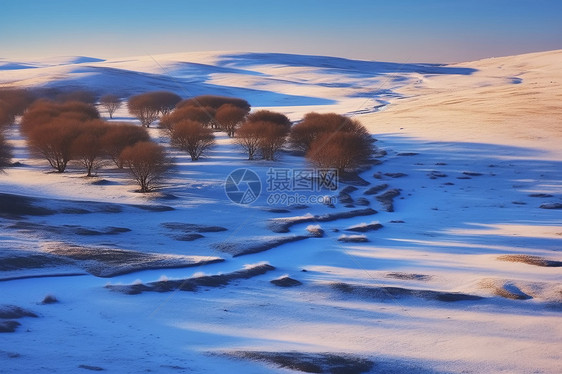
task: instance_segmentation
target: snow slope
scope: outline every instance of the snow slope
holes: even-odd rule
[[[53,211],[49,216],[0,217],[0,278],[24,278],[0,281],[0,303],[20,306],[36,313],[38,318],[21,318],[17,332],[0,334],[0,362],[3,373],[47,372],[68,373],[100,369],[123,373],[153,372],[238,373],[296,372],[274,364],[232,357],[234,352],[251,351],[347,354],[373,361],[372,372],[556,373],[562,371],[560,348],[562,333],[561,210],[539,208],[543,204],[562,202],[562,176],[560,91],[562,52],[554,51],[450,65],[391,64],[326,57],[273,54],[218,53],[181,54],[100,61],[84,58],[0,63],[0,82],[11,85],[91,88],[101,93],[119,90],[122,95],[153,89],[172,89],[186,97],[193,92],[244,96],[253,106],[281,110],[296,120],[309,111],[352,113],[367,125],[387,154],[381,163],[360,174],[370,184],[347,191],[354,204],[291,206],[269,206],[266,192],[251,206],[230,203],[224,193],[224,179],[234,169],[247,167],[257,172],[265,184],[268,167],[305,168],[303,158],[283,152],[277,162],[249,161],[223,133],[208,157],[194,164],[174,148],[169,150],[178,165],[159,194],[139,195],[126,177],[111,169],[101,169],[97,179],[86,179],[76,167],[63,175],[51,174],[43,161],[31,158],[15,126],[7,132],[22,165],[0,176],[0,193],[35,197],[34,205]],[[7,268],[14,259],[74,247],[118,249],[200,260],[220,258],[226,261],[184,268],[147,269],[106,278],[92,276],[89,265],[79,261]],[[113,291],[105,285],[140,286],[165,281],[232,273],[265,262],[276,268],[263,274],[216,287],[212,278],[196,291],[143,292],[132,295]],[[277,238],[308,235],[308,226],[320,225],[326,235],[287,243],[261,252],[235,257],[222,249],[226,245],[269,244]],[[372,215],[298,223],[282,234],[271,230],[273,219],[336,214],[370,207],[379,212]],[[337,238],[358,234],[346,229],[366,226],[379,221],[383,228],[363,233],[369,242],[343,243]],[[400,189],[393,212],[385,212],[377,196],[391,189]],[[286,289],[269,283],[286,275],[303,283]],[[39,302],[50,293],[61,302],[44,306]],[[159,129],[151,129],[151,137],[166,144]],[[373,195],[368,190],[383,183],[389,185]],[[123,108],[116,117],[133,121]],[[186,242],[186,235],[201,233],[201,238]],[[225,231],[203,230],[203,226],[223,227]]]

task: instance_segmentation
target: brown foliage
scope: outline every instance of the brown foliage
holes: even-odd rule
[[[302,151],[307,152],[310,148],[312,142],[325,133],[344,132],[352,133],[356,134],[367,142],[371,142],[371,136],[364,126],[357,121],[341,115],[333,113],[321,114],[312,112],[305,115],[304,120],[291,128],[290,141],[294,147]]]
[[[134,145],[125,148],[121,154],[120,158],[140,187],[140,192],[149,192],[154,188],[154,184],[161,179],[169,168],[169,164],[163,147],[153,142],[139,142]]]
[[[33,95],[28,90],[22,89],[0,89],[0,125],[13,122],[15,116],[22,115],[33,100]]]
[[[281,113],[271,111],[267,110],[261,110],[255,112],[248,115],[246,120],[249,122],[256,122],[260,121],[273,123],[285,128],[290,129],[292,123],[291,122],[288,117]]]
[[[262,136],[261,137],[262,128],[261,123],[257,122],[246,122],[240,126],[236,132],[235,135],[236,142],[248,153],[248,159],[253,160],[257,151],[259,150],[259,148]]]
[[[257,150],[261,152],[262,157],[267,160],[274,160],[276,152],[284,145],[291,126],[290,120],[284,114],[263,110],[248,115],[245,121],[236,132],[237,143],[243,147],[249,155],[249,159],[253,159]]]
[[[206,150],[215,144],[215,138],[211,129],[205,127],[201,124],[197,122],[189,120],[183,120],[183,121],[176,123],[173,127],[171,135],[171,144],[189,153],[193,162],[198,160]]]
[[[284,146],[288,132],[288,128],[282,125],[273,122],[263,121],[258,122],[261,128],[261,135],[259,147],[261,153],[263,158],[267,160],[274,160],[276,152]]]
[[[128,105],[129,112],[140,120],[143,126],[148,127],[162,115],[166,115],[170,113],[181,100],[181,97],[171,92],[163,91],[154,91],[133,96],[129,98]]]
[[[75,90],[77,91],[63,92],[55,96],[55,101],[63,103],[63,102],[76,101],[91,105],[93,105],[96,101],[96,94],[90,91],[84,90]]]
[[[197,122],[204,126],[213,121],[215,112],[214,108],[208,107],[185,106],[177,109],[167,115],[163,116],[160,122],[160,127],[164,128],[167,132],[171,135],[174,125],[180,122],[187,120]]]
[[[118,168],[122,168],[123,164],[120,160],[120,153],[127,147],[142,141],[149,141],[150,139],[149,135],[145,128],[126,123],[110,123],[102,138],[102,145],[105,154],[111,158]]]
[[[92,172],[98,169],[102,163],[101,159],[104,154],[103,145],[103,138],[109,127],[104,121],[96,120],[84,124],[79,128],[79,133],[72,142],[71,149],[71,157],[77,160],[86,169],[88,177],[92,176]]]
[[[322,168],[336,168],[341,172],[358,167],[369,159],[372,153],[372,145],[359,135],[355,133],[342,131],[337,131],[332,133],[325,133],[318,137],[312,142],[306,155],[307,159],[316,166]]]
[[[34,151],[42,155],[57,172],[61,173],[65,171],[67,164],[72,159],[72,146],[73,142],[80,134],[80,126],[84,123],[73,119],[58,119],[57,121],[53,121],[33,128],[28,134],[28,142]]]
[[[110,94],[109,94],[102,96],[100,99],[100,103],[106,110],[111,118],[113,118],[113,115],[117,109],[121,106],[121,100],[118,96]]]
[[[31,132],[34,128],[51,122],[55,120],[73,120],[83,122],[96,119],[99,119],[99,113],[94,106],[80,102],[72,102],[58,103],[47,100],[39,100],[30,106],[22,118],[21,123],[21,129],[24,134]]]
[[[141,94],[130,97],[128,101],[128,107],[129,113],[137,118],[141,122],[142,126],[149,127],[155,121],[159,118],[160,108],[157,102],[154,101],[149,93],[144,93],[146,94]]]
[[[176,108],[181,108],[186,106],[205,107],[210,107],[215,109],[219,109],[223,105],[230,104],[245,110],[249,112],[250,108],[250,104],[245,100],[238,98],[227,97],[211,95],[203,95],[180,101],[176,106]]]
[[[246,116],[248,112],[246,109],[235,106],[231,104],[224,104],[217,110],[215,116],[215,120],[221,130],[226,132],[229,137],[233,137],[236,130],[239,124],[243,121]]]
[[[3,134],[0,131],[0,172],[2,172],[4,168],[10,165],[11,159],[12,156],[10,147],[5,138]]]

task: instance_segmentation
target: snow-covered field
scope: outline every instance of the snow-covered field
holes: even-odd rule
[[[10,86],[72,87],[125,95],[158,89],[172,90],[183,96],[215,94],[243,97],[256,107],[281,111],[296,121],[309,111],[352,114],[373,132],[378,147],[387,152],[381,163],[359,174],[368,185],[339,184],[340,200],[336,205],[269,206],[265,190],[251,206],[231,203],[223,191],[226,175],[238,168],[252,168],[265,184],[268,168],[307,168],[304,158],[285,152],[275,162],[249,161],[224,133],[207,158],[192,164],[184,153],[169,149],[177,166],[159,193],[139,195],[127,177],[110,169],[101,169],[97,178],[84,178],[81,170],[73,167],[62,175],[50,173],[44,161],[31,158],[15,125],[7,133],[20,165],[0,175],[0,308],[0,324],[13,319],[22,324],[12,333],[0,333],[0,372],[17,373],[105,371],[119,373],[159,372],[170,373],[369,372],[380,373],[557,373],[562,372],[562,210],[549,208],[562,202],[562,50],[449,65],[400,64],[357,61],[327,57],[274,54],[210,53],[145,56],[114,60],[82,58],[17,62],[0,60],[0,84]],[[392,213],[384,209],[382,194],[399,189]],[[33,312],[37,317],[10,317],[8,304]],[[9,203],[35,215],[5,214]],[[298,221],[282,233],[278,222]],[[102,255],[109,252],[119,254],[119,261],[110,261]],[[165,142],[157,128],[149,130],[154,139]],[[41,304],[46,295],[56,296],[57,303]],[[132,121],[124,107],[115,117]],[[86,260],[75,254],[89,251],[96,254]],[[335,219],[353,210],[360,216]]]

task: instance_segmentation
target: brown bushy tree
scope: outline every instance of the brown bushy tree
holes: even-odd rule
[[[176,108],[181,108],[187,106],[204,107],[208,107],[218,109],[223,105],[230,104],[245,110],[249,112],[250,108],[250,104],[245,100],[238,98],[227,97],[211,95],[203,95],[187,99],[182,101],[177,104]]]
[[[235,134],[236,143],[242,147],[248,155],[248,160],[253,160],[256,154],[259,149],[262,136],[262,132],[263,128],[260,122],[244,122],[238,129]]]
[[[20,125],[21,130],[25,134],[32,131],[36,127],[61,119],[74,120],[80,122],[85,122],[90,120],[99,119],[99,113],[95,107],[89,104],[78,102],[72,102],[58,103],[47,100],[39,100],[30,106],[22,118]]]
[[[123,163],[128,169],[130,173],[140,187],[140,192],[146,193],[152,190],[154,186],[164,175],[169,168],[169,163],[163,147],[153,142],[139,142],[124,149],[120,157]]]
[[[244,122],[236,132],[236,140],[238,144],[242,146],[249,155],[249,159],[253,159],[257,150],[261,152],[262,157],[267,160],[274,160],[276,152],[284,145],[291,126],[290,120],[284,114],[263,110],[248,115]]]
[[[154,101],[150,93],[145,93],[130,97],[128,101],[128,109],[130,114],[134,116],[140,121],[143,126],[148,128],[155,121],[159,118],[160,111],[160,107],[158,103]]]
[[[171,134],[171,144],[187,152],[191,156],[191,160],[195,161],[199,159],[205,151],[215,144],[215,138],[212,130],[204,126],[197,122],[188,120],[184,120],[174,125]]]
[[[155,102],[159,109],[159,113],[162,115],[166,115],[170,113],[182,99],[180,96],[174,93],[166,91],[157,91],[148,93],[154,102]]]
[[[149,141],[150,137],[145,128],[126,123],[111,123],[107,128],[103,136],[101,141],[104,152],[115,164],[119,168],[123,168],[123,165],[120,159],[121,152],[127,147],[142,141]]]
[[[218,108],[215,114],[215,120],[219,127],[222,131],[226,132],[229,137],[233,137],[239,124],[242,122],[248,113],[247,109],[230,104],[224,104]]]
[[[370,157],[372,153],[372,144],[354,132],[337,131],[332,133],[325,133],[315,139],[311,144],[306,156],[309,161],[317,167],[326,168],[337,168],[341,174],[348,169],[354,169],[367,161]]]
[[[164,129],[171,135],[174,125],[180,122],[187,120],[197,122],[204,126],[208,126],[209,123],[213,121],[215,112],[214,108],[207,107],[183,106],[185,107],[178,108],[169,114],[162,117],[160,123],[160,127]]]
[[[0,134],[0,172],[2,172],[3,171],[5,167],[9,166],[11,161],[12,156],[10,147],[1,131]]]
[[[80,133],[80,126],[84,123],[71,119],[60,119],[40,126],[34,127],[28,135],[28,142],[32,149],[44,157],[48,161],[50,165],[60,173],[64,172],[68,163],[72,158],[72,147],[73,141],[77,138]]]
[[[108,94],[103,96],[100,99],[100,103],[105,109],[108,113],[111,119],[113,118],[113,115],[117,109],[121,106],[122,101],[121,100],[117,95]]]
[[[65,102],[76,101],[91,105],[94,105],[96,101],[96,94],[90,91],[84,90],[77,90],[75,91],[63,92],[56,95],[55,97],[55,101],[63,103]]]
[[[364,142],[368,144],[372,144],[372,139],[367,129],[356,120],[334,113],[321,114],[312,112],[305,115],[302,121],[291,128],[290,137],[290,141],[294,148],[306,152],[310,149],[312,143],[318,138],[327,133],[330,134],[338,132],[343,132],[356,134]]]
[[[104,156],[103,139],[106,132],[109,127],[104,121],[98,120],[86,123],[80,127],[79,133],[72,142],[71,149],[71,157],[76,160],[86,169],[87,177],[91,177],[93,171],[97,170],[102,164],[102,157]]]
[[[4,118],[4,122],[10,122],[10,123],[14,121],[15,116],[22,115],[30,104],[33,102],[34,98],[31,92],[25,89],[15,89],[9,88],[7,89],[0,89],[0,111],[3,111]],[[0,116],[0,125],[3,119]]]

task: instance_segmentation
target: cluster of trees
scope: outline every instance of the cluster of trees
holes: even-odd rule
[[[289,144],[292,148],[303,153],[314,166],[325,168],[338,168],[341,172],[361,166],[371,157],[373,150],[371,134],[358,121],[333,113],[324,114],[309,113],[296,126],[283,114],[263,109],[250,114],[250,104],[243,99],[209,95],[195,97],[185,100],[173,93],[165,91],[148,92],[130,97],[127,104],[129,112],[140,120],[142,127],[132,124],[103,121],[94,105],[96,98],[91,92],[78,91],[53,95],[53,100],[35,99],[27,90],[0,90],[0,170],[9,164],[11,157],[10,149],[3,134],[3,129],[15,121],[16,116],[21,116],[20,128],[32,150],[46,159],[57,172],[63,173],[71,160],[83,167],[88,176],[92,176],[101,166],[111,161],[119,168],[127,168],[144,193],[152,189],[156,181],[169,169],[170,164],[163,147],[151,141],[146,128],[159,119],[161,128],[169,135],[171,145],[188,153],[193,161],[200,159],[215,142],[214,131],[225,131],[246,152],[250,160],[260,157],[266,160],[274,160],[280,149]],[[123,102],[117,95],[104,95],[98,101],[111,117]]]
[[[181,97],[171,92],[165,91],[155,91],[140,94],[133,96],[128,99],[128,107],[129,113],[137,118],[144,127],[148,127],[162,116],[169,114],[176,106],[181,101]]]
[[[259,152],[265,160],[274,160],[276,154],[284,145],[291,128],[291,122],[288,117],[282,114],[266,110],[261,110],[248,115],[242,124],[235,133],[236,142],[245,150],[248,155],[248,159],[253,160]]]
[[[193,161],[197,160],[211,147],[215,144],[214,130],[224,130],[229,136],[233,136],[236,129],[250,111],[250,106],[248,102],[242,99],[209,95],[195,97],[179,102],[173,111],[163,116],[160,121],[160,125],[169,135],[171,144],[188,153]]]
[[[143,143],[155,144],[150,142],[150,137],[144,128],[125,123],[107,122],[100,119],[97,109],[91,105],[76,101],[61,103],[45,100],[39,100],[30,107],[22,118],[20,126],[22,133],[26,136],[31,149],[46,159],[55,170],[61,173],[65,171],[70,160],[76,161],[85,169],[87,176],[91,176],[106,160],[111,160],[120,168],[126,166],[130,169],[134,166],[133,157],[137,145]],[[141,190],[146,191],[150,188],[150,179],[141,185]],[[139,173],[131,171],[134,176]]]
[[[28,91],[24,89],[2,89],[0,92],[0,172],[11,163],[12,154],[11,149],[5,137],[4,132],[7,127],[15,121],[16,116],[22,115],[33,100],[33,95]]]
[[[289,138],[293,147],[305,153],[307,159],[317,167],[326,168],[336,168],[341,172],[358,167],[370,159],[373,152],[373,140],[369,132],[360,122],[338,114],[333,113],[321,114],[312,112],[307,114],[301,122],[292,127]]]

